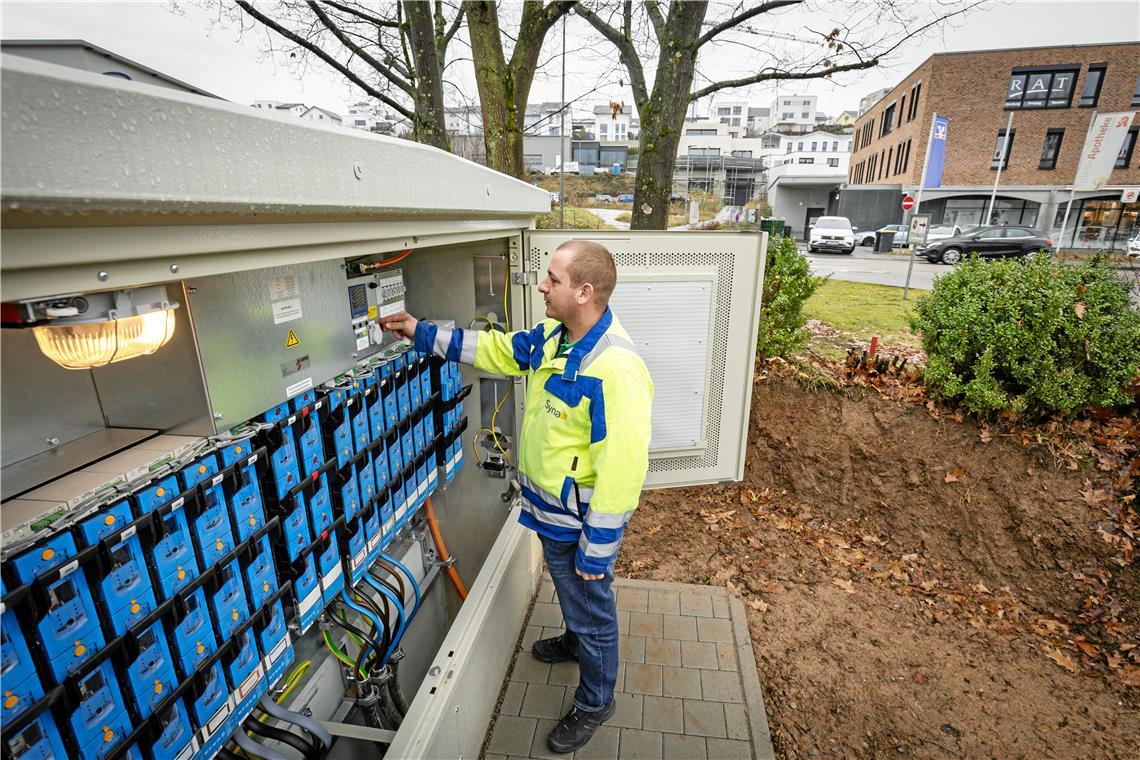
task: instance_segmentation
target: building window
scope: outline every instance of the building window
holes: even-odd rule
[[[811,101],[810,99],[807,99],[803,100],[803,105],[805,106],[809,106],[811,105]]]
[[[794,118],[794,113],[790,112],[783,112],[782,115],[782,119],[786,120],[790,120]]]
[[[1001,128],[998,132],[993,153],[991,160],[991,170],[1004,169],[1008,167],[1009,159],[1012,150],[1016,129],[1010,130],[1008,141],[1006,141],[1006,130]]]
[[[897,125],[899,127],[901,127],[903,122],[903,116],[906,109],[906,101],[907,97],[905,93],[901,97],[900,102]]]
[[[1079,73],[1079,66],[1053,69],[1014,69],[1008,82],[1005,103],[1005,110],[1052,108],[1068,108],[1071,104],[1075,82]]]
[[[824,141],[821,144],[821,151],[823,152],[827,152],[827,143],[828,142]]]
[[[607,135],[608,131],[608,125],[604,124],[598,124],[598,130],[600,135]]]
[[[727,107],[720,107],[717,111],[718,116],[727,116],[731,114],[731,108]]]
[[[733,150],[731,154],[733,157],[742,158],[752,158],[752,150]]]
[[[847,150],[848,152],[852,152],[852,141],[849,140],[847,143]]]
[[[738,138],[739,136],[739,132],[735,131],[730,131],[729,133],[729,137],[732,138]]]
[[[918,82],[912,87],[911,96],[911,104],[908,113],[908,121],[910,121],[917,117],[918,113],[919,95],[920,97],[922,83]]]
[[[894,152],[894,148],[892,145],[888,150],[886,161],[884,162],[885,174],[888,178],[891,174],[891,165],[893,157]]]
[[[879,136],[882,137],[890,134],[893,129],[894,123],[894,117],[897,104],[893,103],[887,107],[882,116],[880,132]]]
[[[791,105],[791,101],[789,100],[784,100],[783,103],[784,106],[789,106]]]
[[[902,171],[903,173],[907,172],[909,164],[909,159],[911,147],[911,141],[909,138],[906,143]]]
[[[786,143],[786,152],[790,154],[793,150],[793,146],[791,142]]]
[[[1103,64],[1098,65],[1090,65],[1082,88],[1079,105],[1081,107],[1094,107],[1097,105],[1107,66]]]
[[[1139,127],[1133,127],[1129,129],[1114,165],[1115,168],[1125,168],[1129,166],[1137,138]]]
[[[802,111],[801,116],[802,119],[806,119],[810,118],[809,112],[803,112]]]
[[[797,160],[799,164],[814,164],[814,158],[810,157],[801,157]]]
[[[818,145],[818,142],[814,141],[811,144],[811,151],[816,153]]]
[[[803,152],[804,148],[804,142],[801,141],[797,143],[797,151]]]
[[[839,158],[827,158],[827,167],[837,168],[839,165]]]
[[[740,118],[732,118],[731,123],[732,126],[736,126],[739,127],[741,122]]]
[[[732,107],[732,114],[735,115],[740,115],[742,112],[742,107],[740,106],[736,106]]]
[[[1138,76],[1134,89],[1134,92],[1131,99],[1131,105],[1136,106],[1140,105],[1140,76]]]
[[[1046,133],[1039,165],[1039,169],[1053,170],[1056,166],[1064,133],[1064,129],[1049,129]]]
[[[686,129],[684,133],[688,136],[708,136],[718,134],[716,129],[691,128],[693,129]],[[604,126],[603,131],[604,133]]]

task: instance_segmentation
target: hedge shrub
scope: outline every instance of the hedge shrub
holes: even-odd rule
[[[803,304],[822,284],[825,278],[812,277],[807,259],[798,249],[793,239],[779,235],[774,235],[769,238],[763,285],[760,323],[758,335],[758,352],[762,357],[786,356],[802,346],[808,338],[808,333],[804,326],[807,320],[803,313]]]
[[[1090,406],[1117,406],[1133,400],[1124,390],[1140,371],[1140,312],[1130,299],[1129,291],[1104,257],[1098,255],[1085,264],[1069,266],[1040,256],[1029,262],[1013,259],[990,261],[973,257],[937,281],[930,295],[918,300],[910,326],[921,334],[928,360],[923,378],[934,398],[962,402],[972,411],[986,415],[1005,410],[1033,414],[1067,412]]]

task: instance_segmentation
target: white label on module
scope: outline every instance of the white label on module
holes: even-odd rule
[[[324,588],[329,589],[343,576],[343,570],[339,560],[329,572],[322,577],[321,581]]]
[[[363,545],[360,550],[352,559],[352,568],[354,571],[360,567],[365,560],[367,555],[367,548]]]
[[[173,757],[173,760],[190,760],[197,752],[199,747],[196,739],[192,738],[191,740],[183,750]]]
[[[212,486],[216,486],[222,482],[224,478],[224,474],[218,474],[212,478],[211,483]]]
[[[321,597],[321,589],[317,587],[304,599],[300,601],[299,608],[302,617],[320,601]]]
[[[211,736],[223,727],[233,707],[231,700],[227,699],[217,713],[208,720],[203,728],[203,735],[202,740],[204,744]]]
[[[383,530],[385,534],[389,534],[393,531],[395,523],[395,518],[390,518],[384,525]]]
[[[263,678],[264,674],[261,663],[259,663],[252,672],[239,687],[237,693],[239,701],[243,700],[256,689]]]
[[[61,567],[59,574],[61,579],[72,573],[79,568],[79,564],[78,559]]]
[[[263,661],[263,666],[266,672],[285,654],[291,642],[287,633],[273,648],[266,656]]]
[[[373,536],[369,536],[366,541],[369,551],[373,550],[379,547],[380,541],[380,535],[375,535]]]
[[[123,531],[120,535],[120,541],[125,541],[137,534],[137,526],[131,526]]]

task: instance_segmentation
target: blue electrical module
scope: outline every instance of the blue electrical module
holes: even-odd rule
[[[418,373],[414,365],[406,369],[406,385],[408,389],[409,403],[409,412],[420,409],[426,399],[423,396]]]
[[[374,497],[376,493],[376,485],[372,460],[366,452],[357,465],[357,470],[359,481],[359,494],[362,504],[368,504]]]
[[[270,606],[264,626],[258,632],[257,636],[264,659],[271,670],[277,665],[278,661],[290,645],[287,622],[284,613],[282,602],[278,599]]]
[[[383,443],[378,443],[373,452],[373,473],[375,480],[377,491],[383,490],[387,485],[390,478],[389,466],[387,456],[387,446]]]
[[[10,735],[4,736],[3,757],[23,760],[66,760],[70,756],[65,750],[61,735],[56,724],[55,716],[50,709],[44,709],[24,726]],[[62,694],[62,688],[58,687],[56,695]]]
[[[399,405],[396,388],[397,384],[397,379],[393,376],[388,376],[380,386],[380,391],[383,405],[385,420],[385,431],[389,430],[399,423],[400,416]],[[385,364],[385,368],[390,367],[390,364]]]
[[[248,552],[243,555],[241,559],[253,609],[259,609],[269,597],[276,593],[278,586],[276,569],[269,536],[265,535],[253,542]]]
[[[188,504],[188,516],[198,552],[204,566],[209,567],[221,557],[231,551],[235,545],[229,517],[229,510],[221,483],[223,476],[218,475],[217,458],[210,453],[179,472],[184,488],[200,486],[201,500]]]
[[[44,695],[41,682],[32,660],[15,608],[27,598],[27,587],[18,590],[9,598],[2,580],[0,580],[0,597],[3,601],[0,605],[0,672],[0,723],[6,724],[21,714],[31,705]]]
[[[389,439],[386,448],[386,452],[389,469],[389,480],[395,479],[402,471],[404,466],[402,448],[397,435]]]
[[[340,497],[342,510],[346,521],[352,521],[362,506],[359,489],[359,484],[354,467],[350,465],[348,469],[341,472],[339,476],[344,477],[344,481],[340,487]]]
[[[354,452],[359,453],[365,449],[371,441],[371,429],[367,406],[361,393],[353,397],[353,403],[347,406],[348,415],[350,419],[354,441]]]
[[[220,661],[216,661],[206,672],[197,674],[196,678],[198,682],[197,696],[191,700],[191,711],[195,724],[201,727],[203,734],[213,734],[223,727],[229,714],[229,705],[228,698],[230,693]]]
[[[238,540],[243,541],[262,528],[266,521],[265,510],[257,475],[257,454],[249,438],[241,441],[230,443],[220,449],[223,465],[228,468],[240,462],[237,473],[233,476],[235,480],[227,482],[227,498],[232,509]]]
[[[292,422],[288,422],[277,428],[280,438],[279,442],[270,447],[270,463],[276,490],[276,498],[280,499],[301,481],[295,437]],[[294,416],[287,419],[295,421]]]
[[[300,451],[302,476],[308,477],[318,470],[326,461],[322,435],[321,422],[323,414],[323,402],[314,402],[309,409],[307,416],[303,414],[302,425],[303,431],[298,440]]]
[[[293,582],[293,586],[297,601],[297,613],[301,633],[305,632],[316,620],[323,608],[321,587],[312,554],[303,557],[301,570]]]
[[[417,457],[424,452],[426,444],[425,435],[425,430],[422,419],[414,422],[412,426],[414,453]]]
[[[330,528],[334,520],[333,507],[327,473],[322,472],[317,481],[317,486],[308,500],[309,509],[314,535],[318,535]]]
[[[307,509],[303,493],[299,491],[294,494],[291,507],[282,518],[282,531],[286,554],[290,561],[296,560],[300,555],[312,542]]]
[[[102,758],[132,731],[132,725],[111,662],[105,659],[96,665],[83,669],[69,680],[67,687],[74,701],[70,716],[70,726],[82,758]]]
[[[126,637],[129,664],[126,669],[128,687],[136,709],[142,718],[147,718],[154,710],[173,690],[178,683],[173,658],[169,649],[164,621],[159,619]]]
[[[368,400],[369,423],[371,430],[371,439],[374,441],[382,438],[388,427],[385,416],[383,396],[384,382],[380,381],[374,385]]]
[[[99,595],[115,634],[122,635],[130,627],[150,613],[157,605],[138,532],[139,523],[132,523],[132,514],[128,501],[122,501],[79,523],[79,534],[85,546],[99,546],[104,554],[103,576],[98,585]]]
[[[335,390],[329,395],[328,422],[332,427],[330,445],[335,453],[338,469],[343,467],[353,458],[355,451],[351,421],[351,416],[348,412],[349,408],[355,404],[355,399],[349,397],[344,390]]]
[[[212,577],[204,583],[207,599],[214,616],[215,629],[222,641],[229,639],[234,630],[248,619],[251,612],[241,571],[236,557],[218,565]]]
[[[407,417],[411,412],[410,392],[408,379],[406,372],[399,372],[396,377],[396,397],[399,416],[401,420]]]
[[[355,586],[367,568],[368,550],[363,517],[346,524],[345,533],[347,537],[347,552],[350,574],[350,584]]]
[[[340,592],[344,585],[344,579],[339,544],[335,531],[327,535],[327,542],[323,548],[319,548],[316,553],[318,569],[321,579],[321,586],[324,605],[329,604]]]
[[[252,627],[248,627],[239,634],[233,657],[226,665],[226,670],[229,681],[234,687],[236,701],[243,699],[252,690],[246,680],[256,671],[261,663],[261,657]]]
[[[171,475],[152,482],[143,488],[136,491],[131,495],[134,502],[135,513],[140,516],[151,512],[181,495],[176,476]]]
[[[390,489],[378,503],[379,518],[381,525],[382,538],[381,543],[382,548],[391,540],[395,527],[394,509],[392,499],[392,495]]]
[[[204,590],[199,586],[179,597],[179,610],[176,616],[177,621],[172,629],[175,654],[184,676],[188,677],[197,670],[199,664],[217,650],[218,642],[211,620]]]
[[[186,749],[192,745],[194,734],[187,711],[182,699],[177,699],[154,715],[152,720],[157,735],[150,747],[151,760],[184,760]]]
[[[310,389],[290,399],[290,403],[292,407],[292,412],[299,412],[305,407],[313,405],[316,400],[316,394],[315,390]]]
[[[31,583],[39,578],[43,599],[36,599],[37,618],[35,626],[39,641],[57,682],[61,682],[105,645],[105,640],[91,592],[80,562],[72,561],[78,553],[74,539],[70,534],[59,533],[10,561],[20,583]]]
[[[154,527],[155,535],[151,557],[158,580],[158,592],[163,599],[169,599],[196,579],[200,573],[198,561],[194,551],[185,508],[187,500],[193,501],[199,497],[193,492],[188,496],[182,495],[157,509]]]
[[[366,567],[372,566],[379,557],[382,541],[381,525],[378,507],[374,504],[364,517],[364,528],[368,553],[366,563]]]

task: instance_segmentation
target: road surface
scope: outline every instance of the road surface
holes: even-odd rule
[[[807,253],[803,244],[799,243],[810,264],[812,273],[818,276],[829,276],[833,279],[903,287],[906,281],[908,257],[899,255],[875,254],[867,247],[857,247],[852,255],[820,253],[814,254]],[[910,284],[912,288],[930,290],[936,278],[951,271],[951,267],[926,262],[923,258],[915,258]]]

